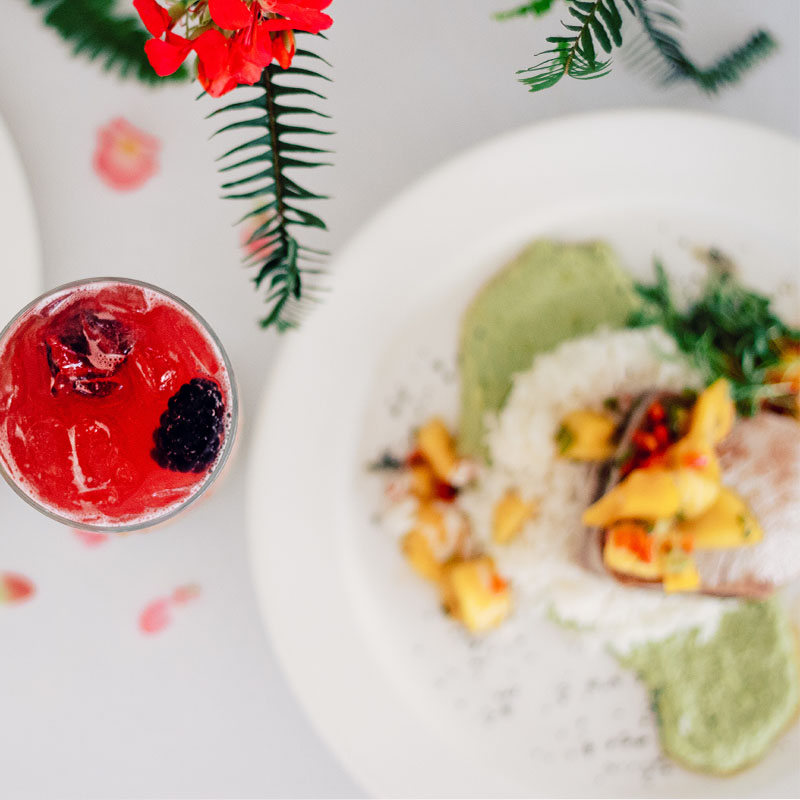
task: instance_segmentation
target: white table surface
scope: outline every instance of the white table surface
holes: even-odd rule
[[[151,90],[104,75],[97,67],[75,58],[23,0],[5,0],[0,35],[0,111],[16,142],[29,179],[40,226],[46,287],[96,274],[127,275],[159,284],[183,297],[205,315],[228,348],[241,388],[244,412],[240,453],[225,483],[203,506],[162,531],[112,540],[91,549],[20,501],[5,484],[0,484],[0,569],[28,574],[38,587],[30,602],[0,608],[0,798],[362,796],[362,791],[331,756],[290,694],[256,610],[247,559],[243,510],[249,427],[280,339],[255,325],[262,306],[239,262],[237,219],[241,208],[220,199],[214,160],[225,143],[209,139],[215,123],[204,120],[209,101],[195,102],[196,86],[182,85]],[[800,6],[793,0],[686,0],[692,52],[711,56],[758,24],[767,27],[781,42],[780,52],[734,89],[717,98],[706,98],[688,85],[661,91],[617,64],[613,75],[600,81],[567,84],[535,96],[515,82],[514,69],[529,65],[557,20],[496,23],[488,15],[506,5],[500,0],[336,0],[331,8],[335,21],[325,53],[335,66],[327,110],[334,116],[336,167],[313,176],[314,185],[335,198],[317,207],[332,229],[327,242],[333,253],[392,195],[454,152],[515,126],[582,110],[646,105],[701,109],[757,122],[797,136],[800,131]],[[90,169],[97,128],[119,114],[162,140],[161,170],[143,189],[115,194]],[[146,636],[137,629],[137,616],[148,601],[187,583],[199,584],[202,595],[176,612],[173,624],[157,635]]]

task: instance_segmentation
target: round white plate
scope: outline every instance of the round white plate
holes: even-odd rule
[[[41,269],[39,245],[34,210],[21,162],[9,133],[0,116],[0,286],[0,330],[4,327],[13,315],[41,292]]]
[[[381,488],[364,466],[388,447],[401,448],[411,427],[435,412],[455,419],[457,384],[454,366],[459,316],[472,292],[526,242],[538,236],[609,239],[631,271],[648,276],[656,254],[674,271],[699,270],[694,248],[716,244],[740,263],[744,279],[771,290],[797,279],[800,156],[795,141],[742,123],[695,114],[643,111],[579,116],[518,130],[461,155],[401,195],[356,237],[332,269],[333,293],[299,333],[288,338],[261,406],[249,477],[249,530],[254,574],[263,613],[292,686],[320,734],[367,791],[378,796],[789,796],[800,789],[799,734],[796,725],[758,766],[725,781],[689,773],[660,756],[655,726],[644,689],[603,652],[588,652],[579,636],[544,621],[523,629],[513,621],[483,640],[473,641],[440,613],[433,593],[402,561],[395,541],[374,521]],[[797,312],[797,296],[781,291],[785,311]]]

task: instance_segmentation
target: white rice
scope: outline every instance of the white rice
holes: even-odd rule
[[[623,586],[608,576],[595,575],[580,566],[577,559],[587,532],[580,519],[582,511],[590,504],[593,490],[588,466],[557,458],[554,436],[564,415],[573,410],[585,408],[601,410],[604,398],[656,388],[674,390],[700,386],[700,378],[677,351],[673,340],[660,328],[600,332],[566,342],[553,351],[537,357],[529,371],[516,375],[508,401],[499,416],[487,420],[491,466],[484,469],[476,488],[462,495],[464,507],[472,519],[473,532],[488,544],[494,504],[509,487],[539,501],[539,512],[511,546],[490,548],[503,574],[512,579],[518,617],[548,612],[565,623],[593,630],[597,641],[623,653],[641,642],[662,639],[677,631],[697,627],[703,637],[713,634],[722,613],[736,601],[692,595],[667,595],[658,590]]]

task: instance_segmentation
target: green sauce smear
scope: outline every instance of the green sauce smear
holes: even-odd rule
[[[510,391],[514,374],[528,369],[537,354],[550,350],[565,340],[585,335],[603,325],[612,328],[621,328],[639,305],[631,279],[621,268],[611,248],[604,243],[566,244],[540,239],[532,243],[488,283],[465,312],[462,325],[459,360],[462,387],[458,447],[466,454],[488,458],[484,439],[484,421],[486,413],[500,411]]]
[[[784,609],[775,601],[742,603],[722,617],[718,632],[704,643],[696,630],[676,634],[664,640],[643,645],[619,660],[622,664],[635,670],[650,691],[664,749],[676,760],[693,769],[720,774],[736,772],[760,759],[793,719],[800,701],[800,674],[795,633]]]

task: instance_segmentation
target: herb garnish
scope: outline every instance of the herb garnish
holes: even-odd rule
[[[732,394],[739,414],[751,417],[765,403],[792,410],[797,402],[790,386],[775,381],[772,374],[782,361],[782,353],[800,340],[800,330],[788,326],[771,311],[769,298],[742,287],[728,271],[712,270],[699,297],[684,310],[677,307],[669,281],[662,265],[655,262],[656,280],[652,285],[637,282],[636,289],[644,304],[630,318],[629,325],[636,328],[658,323],[673,337],[679,347],[702,373],[708,384],[723,376],[730,381]]]
[[[380,455],[377,460],[368,465],[368,471],[394,471],[399,470],[405,465],[405,461],[398,458],[386,450],[385,452]]]
[[[562,424],[559,428],[556,434],[555,439],[558,446],[558,451],[560,455],[565,454],[573,444],[575,439],[574,433],[566,426]]]

